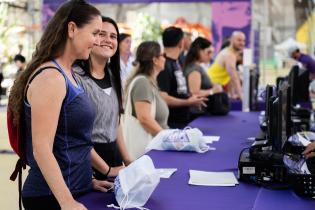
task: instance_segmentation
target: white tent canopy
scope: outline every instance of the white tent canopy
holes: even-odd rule
[[[275,50],[278,51],[283,51],[287,52],[293,47],[295,47],[301,49],[301,50],[306,49],[306,45],[303,43],[298,42],[294,39],[293,38],[289,38],[287,39],[281,43],[275,46]]]

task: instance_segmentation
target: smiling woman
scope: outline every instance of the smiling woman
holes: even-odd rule
[[[94,46],[89,59],[87,60],[77,62],[77,64],[74,69],[80,83],[88,94],[96,109],[96,117],[93,125],[92,140],[95,150],[109,165],[113,171],[118,171],[124,162],[129,165],[130,159],[125,148],[123,139],[119,125],[119,118],[122,111],[122,90],[120,76],[120,66],[119,45],[118,40],[119,36],[118,27],[113,19],[106,17],[102,17],[102,27],[100,33],[100,43]],[[94,178],[105,180],[107,177],[94,168]]]

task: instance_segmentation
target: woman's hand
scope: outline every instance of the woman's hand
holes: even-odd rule
[[[118,174],[120,170],[124,168],[124,166],[120,166],[116,167],[111,167],[110,171],[108,175],[108,177],[116,177]]]
[[[223,90],[222,86],[218,84],[214,84],[212,88],[213,93],[218,93],[223,92]]]
[[[93,189],[103,192],[106,192],[112,189],[114,185],[113,183],[105,180],[101,180],[93,179],[92,181]]]
[[[84,205],[74,200],[72,200],[62,205],[61,206],[61,210],[88,210]]]
[[[124,165],[127,166],[133,162],[133,160],[131,159],[127,159],[123,161]]]
[[[315,157],[315,141],[314,141],[308,145],[304,151],[303,154],[306,158]]]
[[[190,106],[203,107],[207,107],[206,103],[205,103],[208,99],[206,97],[202,97],[197,95],[194,95],[190,96],[187,100],[187,105]]]

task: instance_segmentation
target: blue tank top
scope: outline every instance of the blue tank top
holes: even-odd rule
[[[81,194],[91,189],[92,185],[92,174],[91,157],[90,153],[92,148],[91,135],[95,114],[94,108],[83,88],[74,86],[66,75],[61,67],[54,61],[60,72],[65,77],[67,91],[61,109],[53,146],[53,153],[57,161],[66,184],[72,194]],[[29,173],[24,184],[22,194],[23,197],[32,197],[52,195],[52,193],[41,172],[33,156],[31,128],[31,108],[25,98],[24,103],[25,123],[26,129],[25,133],[26,145],[26,155],[28,163],[30,167]]]

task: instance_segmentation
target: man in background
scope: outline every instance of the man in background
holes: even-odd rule
[[[18,68],[17,70],[16,77],[25,69],[26,65],[26,60],[24,56],[20,54],[17,54],[14,58],[14,62],[17,68]]]
[[[295,46],[290,47],[288,51],[289,56],[303,65],[303,66],[309,73],[309,78],[310,80],[314,80],[315,78],[315,60],[310,56],[301,52],[298,46],[295,45]]]
[[[184,68],[184,64],[186,59],[186,56],[191,45],[192,41],[192,33],[190,32],[184,32],[183,43],[183,50],[180,55],[179,58],[179,62],[182,68]]]
[[[169,108],[169,113],[168,126],[172,128],[184,128],[190,121],[190,115],[189,106],[195,106],[199,107],[204,105],[205,107],[204,100],[206,99],[194,95],[190,96],[189,93],[185,76],[183,75],[183,71],[181,66],[178,60],[179,56],[183,49],[184,42],[183,38],[184,32],[179,28],[174,27],[170,27],[165,29],[162,35],[165,56],[166,60],[165,65],[165,69],[161,71],[157,78],[158,84],[162,98],[165,100]]]
[[[240,31],[234,31],[231,36],[229,46],[221,50],[217,56],[215,60],[213,65],[208,69],[208,74],[211,80],[215,84],[219,84],[223,86],[224,90],[228,93],[231,98],[238,99],[242,100],[243,96],[242,92],[241,81],[238,74],[236,66],[237,66],[237,59],[240,53],[242,53],[245,46],[245,38],[246,38],[244,33]]]

